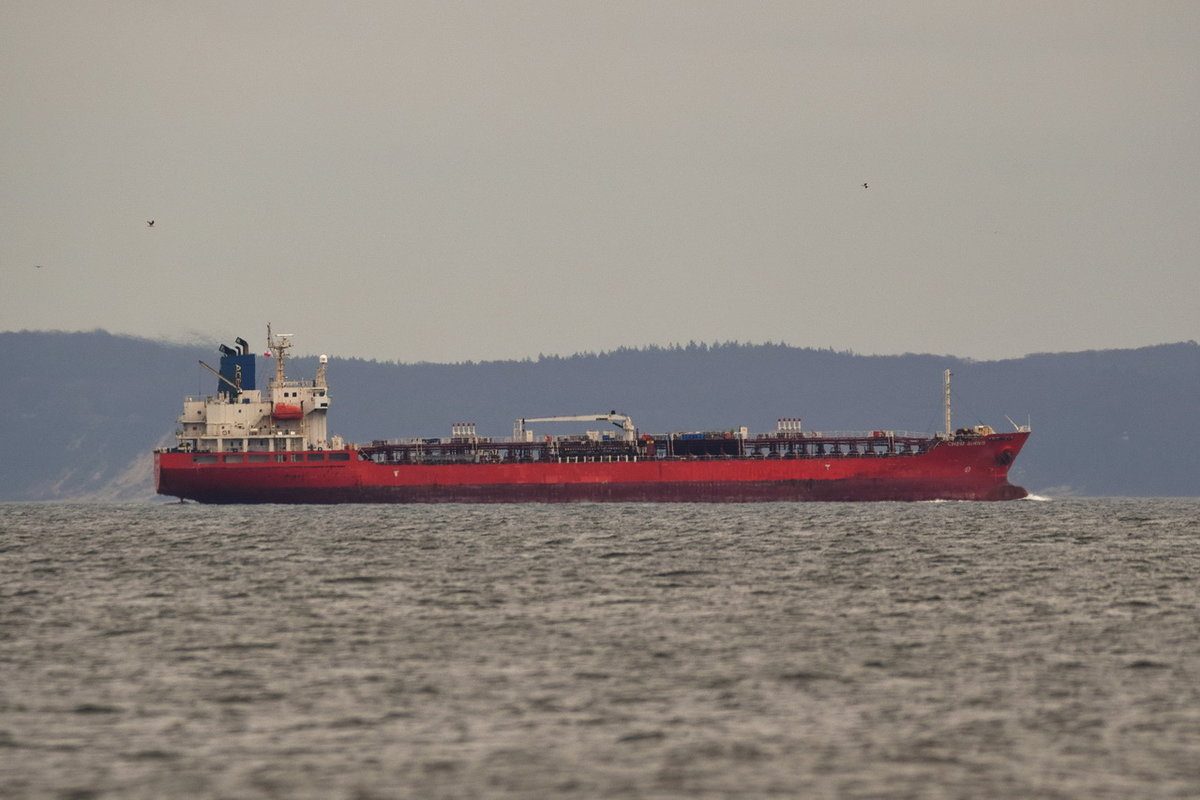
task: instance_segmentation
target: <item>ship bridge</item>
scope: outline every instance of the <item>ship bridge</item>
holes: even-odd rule
[[[268,325],[268,344],[275,361],[275,373],[264,390],[256,386],[256,355],[250,352],[248,342],[238,337],[236,349],[221,344],[220,369],[215,369],[201,361],[201,365],[218,378],[216,395],[186,398],[176,434],[179,449],[196,452],[228,453],[269,453],[310,450],[342,449],[345,445],[339,437],[328,437],[327,414],[330,402],[326,380],[327,356],[320,356],[317,373],[313,380],[288,380],[285,371],[287,352],[292,345],[290,333],[272,336]]]

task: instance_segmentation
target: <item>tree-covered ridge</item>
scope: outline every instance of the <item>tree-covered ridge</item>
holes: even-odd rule
[[[1200,345],[1189,342],[1134,349],[1040,354],[990,363],[939,355],[875,356],[778,344],[702,343],[691,342],[513,361],[403,364],[335,357],[330,360],[331,430],[351,441],[448,434],[451,422],[475,421],[482,436],[508,436],[516,417],[618,411],[630,414],[643,431],[727,430],[744,424],[756,431],[773,429],[777,417],[802,417],[811,430],[889,429],[934,431],[941,428],[942,370],[953,370],[955,423],[1008,427],[1005,417],[1033,425],[1034,434],[1012,473],[1012,480],[1032,490],[1063,494],[1200,496],[1200,438],[1192,426],[1200,411]],[[0,461],[0,500],[144,497],[152,493],[147,455],[158,443],[171,441],[183,396],[215,393],[215,379],[196,362],[215,363],[217,343],[202,347],[168,344],[103,333],[0,333],[6,390],[0,393],[0,417],[6,458]],[[289,377],[309,377],[316,371],[315,356],[292,359]]]

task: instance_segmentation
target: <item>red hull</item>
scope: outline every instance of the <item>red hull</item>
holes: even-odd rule
[[[389,464],[359,459],[354,449],[344,461],[248,463],[244,454],[223,454],[223,463],[196,463],[197,458],[213,462],[214,457],[176,451],[155,454],[158,493],[210,503],[605,502],[906,501],[935,500],[1011,500],[1026,496],[1026,490],[1007,482],[1008,469],[1026,441],[1027,431],[942,442],[925,453],[906,455],[857,455],[768,459],[745,458],[564,463],[552,462],[484,464]]]

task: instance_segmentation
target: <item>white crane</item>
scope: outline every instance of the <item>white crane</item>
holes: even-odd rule
[[[608,421],[621,428],[623,432],[623,440],[630,442],[635,441],[637,430],[629,416],[612,411],[606,414],[597,414],[554,416],[530,418],[519,418],[514,425],[514,438],[521,442],[526,439],[525,424],[533,422],[575,422]]]

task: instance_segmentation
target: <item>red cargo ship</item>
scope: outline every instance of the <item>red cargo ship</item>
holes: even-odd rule
[[[511,438],[478,437],[473,423],[456,423],[448,436],[352,445],[327,434],[327,358],[322,355],[315,380],[290,382],[283,373],[291,334],[272,336],[268,326],[268,339],[276,370],[265,391],[256,388],[254,355],[239,337],[237,349],[221,345],[221,363],[216,396],[186,399],[175,446],[154,453],[158,493],[208,503],[339,503],[649,501],[661,502],[1008,500],[1026,497],[1027,491],[1008,482],[1008,471],[1030,433],[1028,425],[1000,434],[987,426],[951,431],[949,403],[949,370],[946,374],[946,433],[925,434],[880,430],[860,433],[806,432],[798,419],[779,419],[776,431],[751,435],[746,428],[716,432],[641,434],[627,415],[617,413],[519,418]],[[610,422],[615,428],[576,435],[536,436],[527,424],[571,422]]]

